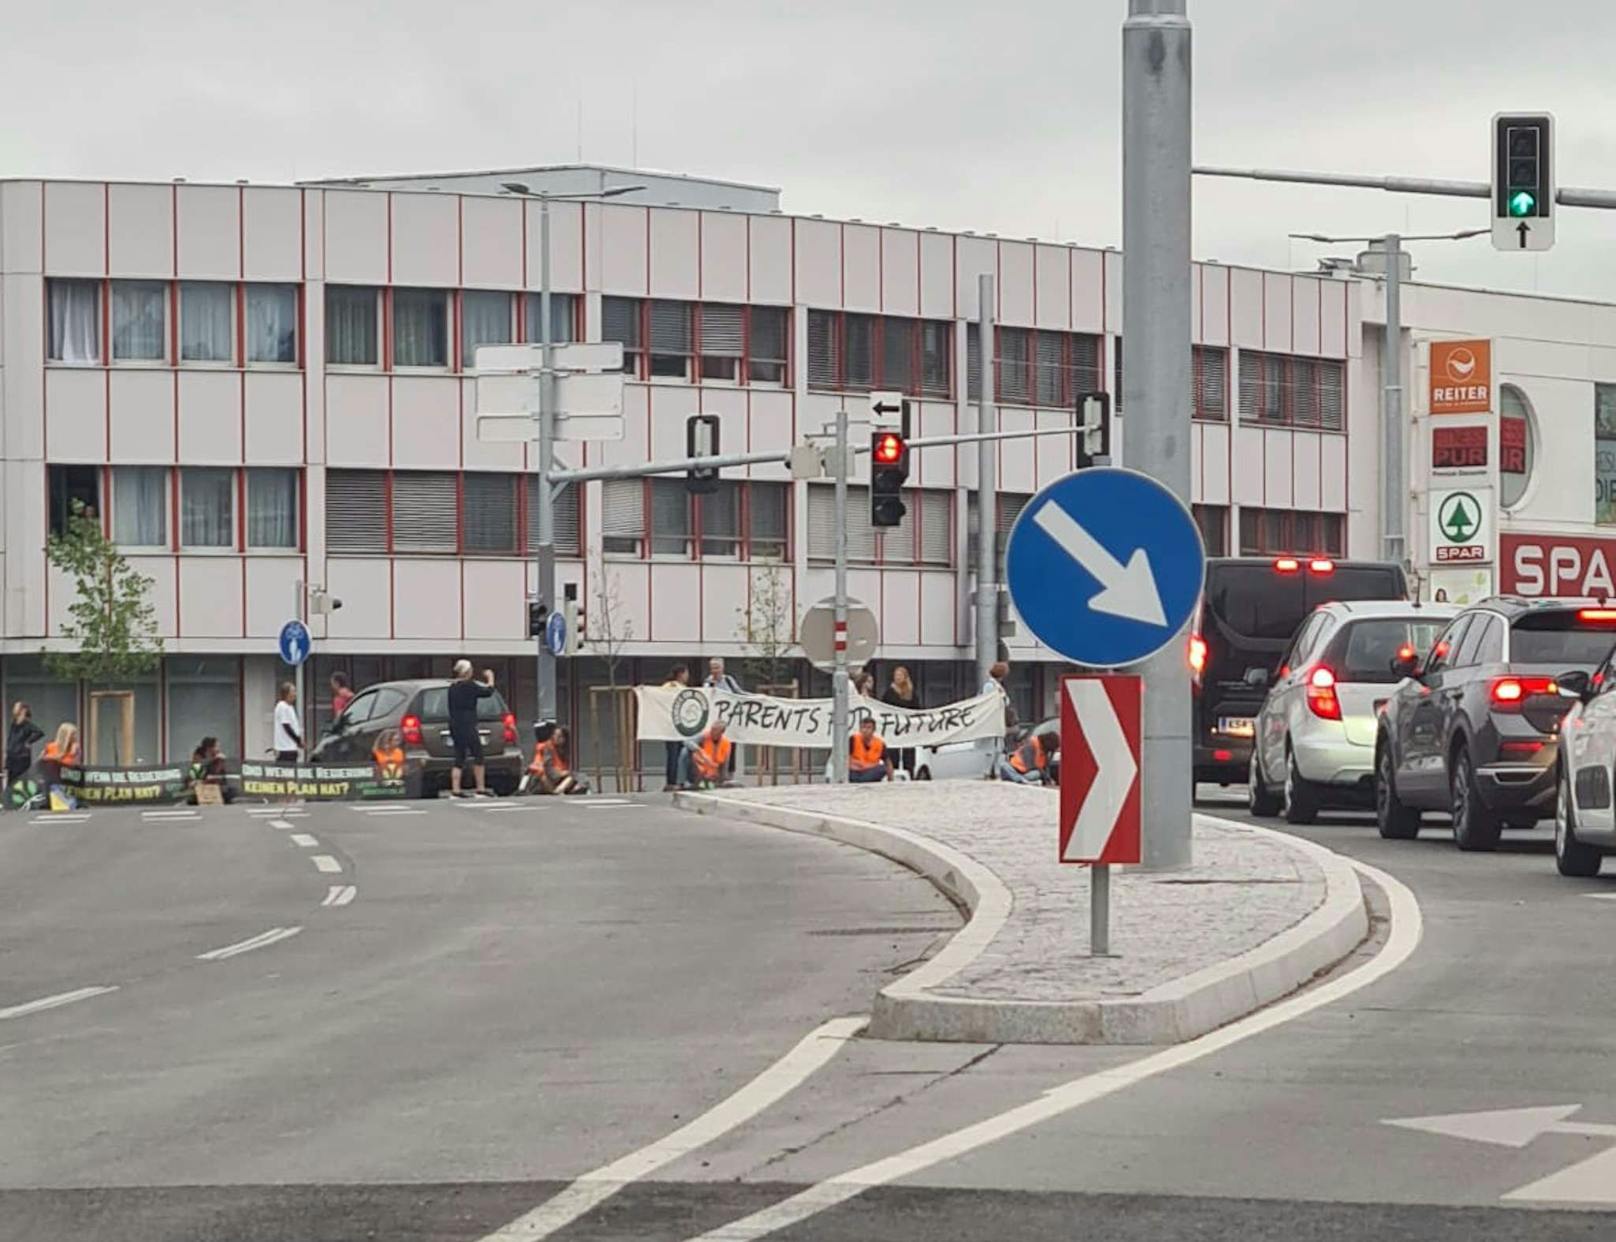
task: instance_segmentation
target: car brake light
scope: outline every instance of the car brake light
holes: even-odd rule
[[[1540,695],[1558,695],[1559,689],[1554,679],[1546,677],[1506,677],[1493,680],[1490,689],[1490,700],[1494,711],[1520,712],[1522,702],[1529,697]]]
[[[1534,755],[1542,751],[1545,743],[1540,740],[1507,740],[1500,743],[1500,752],[1504,754]]]
[[[504,742],[508,745],[518,744],[518,736],[516,718],[514,714],[507,712],[502,719],[504,730]]]
[[[420,718],[412,713],[403,717],[400,724],[401,739],[404,745],[422,746],[424,742]]]
[[[1319,718],[1329,720],[1342,720],[1341,703],[1336,693],[1336,676],[1330,668],[1321,665],[1314,668],[1308,676],[1306,695],[1309,708]]]
[[[1417,656],[1417,652],[1413,644],[1405,643],[1398,649],[1397,658],[1400,662],[1413,659]]]
[[[1335,565],[1332,560],[1325,558],[1317,558],[1310,561],[1309,566],[1310,572],[1321,575],[1328,575],[1333,573]]]
[[[1233,758],[1233,752],[1225,749],[1221,749],[1213,751],[1213,758],[1214,762],[1230,762]]]
[[[1294,573],[1299,571],[1300,567],[1299,561],[1293,558],[1279,558],[1274,563],[1274,568],[1277,573]]]
[[[1188,664],[1195,679],[1198,683],[1204,674],[1208,653],[1208,647],[1203,637],[1197,633],[1190,637],[1188,648]]]
[[[1582,621],[1610,624],[1616,622],[1616,609],[1604,608],[1586,608],[1578,611],[1578,619]]]

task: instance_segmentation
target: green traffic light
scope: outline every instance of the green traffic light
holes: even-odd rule
[[[1535,214],[1536,200],[1534,193],[1524,190],[1518,190],[1511,195],[1508,200],[1508,208],[1510,216],[1516,218],[1531,216]]]

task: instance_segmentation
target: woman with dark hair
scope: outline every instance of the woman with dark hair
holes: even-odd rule
[[[227,782],[225,761],[220,751],[217,738],[210,735],[203,737],[191,756],[190,773],[193,789],[205,783],[219,786],[224,802],[229,803],[234,801],[236,793]]]
[[[18,700],[13,706],[6,744],[5,761],[6,776],[8,785],[22,778],[32,765],[32,746],[44,737],[44,732],[32,718],[29,704]]]
[[[679,757],[683,750],[683,742],[668,739],[665,743],[665,781],[664,792],[670,792],[678,788],[678,765]],[[679,663],[671,668],[667,680],[662,684],[663,689],[679,690],[689,685],[689,669],[687,664]]]

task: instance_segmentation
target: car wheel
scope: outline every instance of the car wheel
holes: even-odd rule
[[[1559,875],[1576,878],[1589,878],[1598,875],[1602,864],[1602,850],[1578,841],[1575,829],[1575,810],[1569,774],[1562,765],[1560,777],[1555,817],[1555,854]]]
[[[1462,851],[1495,851],[1501,838],[1502,820],[1482,800],[1473,765],[1467,746],[1461,745],[1457,750],[1450,768],[1450,801],[1454,840]]]
[[[1248,807],[1251,814],[1256,817],[1269,818],[1277,816],[1282,808],[1282,802],[1279,796],[1270,791],[1262,774],[1258,752],[1254,749],[1248,769]]]
[[[1374,790],[1377,825],[1381,838],[1397,840],[1410,840],[1418,837],[1421,827],[1421,812],[1402,803],[1396,792],[1394,780],[1395,767],[1389,743],[1385,741],[1378,747]]]
[[[1316,821],[1319,808],[1319,799],[1315,788],[1300,775],[1293,750],[1288,748],[1286,775],[1284,790],[1284,817],[1288,823],[1299,825],[1311,824]]]

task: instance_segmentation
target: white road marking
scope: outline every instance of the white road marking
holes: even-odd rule
[[[155,821],[178,820],[192,820],[200,818],[200,812],[196,810],[183,809],[179,810],[148,810],[142,811],[142,819]]]
[[[322,907],[339,907],[349,905],[357,896],[357,887],[353,885],[334,885],[329,887],[326,898],[321,903]]]
[[[623,798],[615,798],[595,797],[588,798],[579,804],[585,806],[605,806],[642,805]]]
[[[1402,965],[1417,948],[1423,932],[1422,912],[1412,892],[1396,878],[1364,863],[1348,859],[1356,869],[1379,885],[1388,897],[1392,915],[1388,939],[1374,958],[1347,974],[1193,1040],[1126,1064],[1070,1081],[1029,1102],[959,1130],[833,1177],[742,1219],[703,1234],[689,1242],[752,1242],[848,1201],[868,1189],[897,1182],[1170,1071],[1176,1070],[1303,1016],[1363,989]]]
[[[35,825],[51,824],[78,823],[86,821],[91,818],[90,813],[86,812],[75,813],[71,812],[55,812],[36,816],[28,822]]]
[[[646,809],[646,804],[630,802],[610,803],[585,802],[580,804],[585,810],[614,810],[612,811]]]
[[[1447,1137],[1523,1150],[1545,1135],[1571,1135],[1616,1141],[1616,1125],[1573,1121],[1569,1119],[1581,1110],[1581,1105],[1573,1104],[1386,1120],[1383,1124]],[[1505,1201],[1616,1204],[1616,1146],[1608,1146],[1598,1153],[1502,1196]]]
[[[545,1203],[484,1238],[480,1242],[530,1242],[550,1236],[588,1212],[622,1188],[718,1138],[772,1106],[830,1060],[867,1024],[867,1016],[831,1019],[807,1035],[785,1055],[724,1100],[668,1136],[578,1178]]]
[[[277,927],[246,940],[197,955],[197,960],[220,961],[288,939],[300,933],[303,928],[299,927]]]
[[[358,805],[351,808],[359,813],[372,816],[407,815],[417,815],[426,814],[424,810],[406,806],[390,805]]]
[[[119,990],[117,985],[105,985],[103,986],[91,986],[43,998],[6,1008],[0,1009],[0,1020],[19,1017],[56,1008]]]
[[[312,856],[312,860],[317,869],[323,873],[340,873],[342,869],[341,865],[333,856],[323,854]]]
[[[272,819],[266,822],[273,828],[280,830],[291,830],[292,824],[282,819]]]
[[[1616,901],[1616,893],[1586,893],[1583,896],[1590,899],[1609,901]]]
[[[288,839],[298,846],[304,848],[312,848],[318,846],[319,843],[316,837],[305,833],[299,833],[293,832]]]

